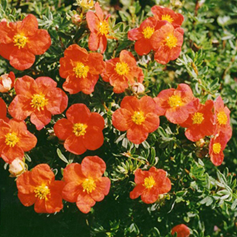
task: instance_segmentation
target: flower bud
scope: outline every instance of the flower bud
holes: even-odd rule
[[[0,92],[2,93],[7,92],[14,86],[15,76],[13,72],[8,73],[10,74],[4,74],[0,76]]]
[[[132,89],[133,92],[139,94],[144,92],[145,90],[145,88],[143,84],[138,82],[137,82],[133,84]]]
[[[15,158],[9,166],[9,170],[10,174],[14,177],[16,177],[20,175],[24,172],[25,172],[26,169],[25,164],[23,161],[18,158],[16,158],[16,160]]]
[[[72,14],[71,20],[73,24],[77,25],[81,22],[81,18],[79,14],[74,14],[73,16]]]

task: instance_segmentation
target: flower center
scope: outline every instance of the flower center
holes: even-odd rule
[[[221,150],[221,144],[219,143],[214,143],[213,146],[213,151],[215,154],[219,154]]]
[[[228,119],[226,113],[223,111],[222,111],[218,113],[217,116],[217,120],[220,125],[226,125]]]
[[[91,9],[94,5],[94,4],[93,0],[77,0],[77,4],[83,8],[87,9]]]
[[[28,38],[22,34],[16,34],[15,36],[14,34],[13,40],[14,46],[17,46],[20,50],[20,48],[24,48],[27,42],[28,42]]]
[[[96,185],[93,179],[92,178],[88,178],[84,180],[82,184],[83,190],[84,193],[86,191],[88,194],[91,193],[94,189],[95,191]]]
[[[201,124],[203,121],[204,120],[203,113],[196,112],[195,114],[194,112],[194,115],[192,117],[193,124]]]
[[[78,136],[84,136],[86,134],[86,130],[88,126],[85,124],[81,123],[77,123],[73,125],[73,132],[76,136],[80,137]]]
[[[167,22],[172,23],[174,21],[172,17],[170,15],[166,14],[167,15],[162,15],[161,19],[165,21],[169,21]]]
[[[51,194],[50,193],[50,189],[45,184],[41,184],[43,185],[36,187],[34,190],[35,194],[35,198],[36,197],[40,199],[45,199],[47,201],[48,199],[47,195]]]
[[[115,72],[116,70],[117,74],[121,75],[125,75],[128,74],[129,70],[129,67],[127,63],[123,62],[118,62],[117,64],[116,62]]]
[[[135,124],[140,125],[145,121],[144,113],[141,111],[135,111],[133,115],[132,116],[132,120]]]
[[[35,94],[30,98],[32,98],[31,101],[30,105],[35,109],[39,110],[37,111],[44,110],[44,108],[48,103],[48,99],[46,99],[44,94],[40,93],[41,94]]]
[[[83,63],[79,62],[75,65],[77,66],[73,68],[73,70],[75,73],[77,78],[82,78],[80,77],[85,78],[86,78],[89,71],[89,67],[84,65]]]
[[[150,36],[152,36],[154,32],[154,28],[151,27],[149,26],[145,28],[142,33],[143,33],[144,37],[144,38],[148,39],[152,37]]]
[[[101,21],[98,26],[100,34],[102,35],[106,35],[105,36],[109,33],[109,26],[108,22],[104,20],[105,21]]]
[[[152,176],[148,176],[150,177],[146,177],[144,180],[144,182],[143,186],[148,189],[151,189],[156,183],[153,177]]]
[[[166,46],[167,46],[171,49],[177,46],[177,39],[173,34],[169,34],[165,39],[164,41],[165,41]]]
[[[169,104],[171,108],[175,108],[183,105],[183,103],[181,97],[178,95],[172,95],[170,98],[169,96],[168,103]]]
[[[10,133],[7,133],[5,136],[5,144],[11,147],[14,147],[19,141],[19,139],[16,133],[14,132]]]

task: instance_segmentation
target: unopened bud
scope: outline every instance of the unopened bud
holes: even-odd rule
[[[71,18],[72,23],[76,25],[78,25],[81,21],[81,16],[77,14],[74,14]]]
[[[138,82],[135,82],[132,86],[132,91],[137,94],[143,93],[145,90],[145,88],[143,84]]]
[[[201,140],[196,141],[196,145],[201,148],[205,145],[205,140],[203,139],[199,139]]]
[[[25,172],[26,169],[25,164],[23,161],[18,158],[16,158],[16,160],[15,158],[9,166],[9,170],[10,174],[14,177],[16,177],[20,175],[24,172]]]

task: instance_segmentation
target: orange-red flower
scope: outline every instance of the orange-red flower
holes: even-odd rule
[[[19,122],[14,120],[11,120],[7,123],[0,119],[0,157],[2,157],[5,162],[10,164],[15,158],[23,159],[25,151],[29,151],[36,146],[37,140],[37,139],[33,134],[28,131],[26,125],[23,121]]]
[[[159,121],[160,123],[159,117],[157,114],[157,108],[156,104],[152,98],[148,96],[143,96],[140,100],[133,96],[125,96],[121,103],[121,108],[115,111],[112,117],[112,122],[114,127],[121,131],[127,131],[127,139],[136,144],[140,144],[147,139],[149,133],[154,132],[159,126]]]
[[[50,36],[46,30],[38,29],[38,24],[37,20],[35,16],[30,14],[22,20],[24,21],[13,22],[7,23],[9,22],[0,22],[0,55],[8,60],[10,60],[10,64],[15,68],[19,70],[24,70],[30,68],[33,64],[35,60],[35,55],[41,55],[49,48],[51,44],[51,40]]]
[[[30,116],[30,121],[35,125],[37,130],[41,129],[50,122],[51,116],[56,114],[60,114],[67,108],[68,99],[65,93],[60,88],[56,88],[57,84],[54,80],[48,77],[39,77],[35,80],[29,76],[25,76],[21,78],[18,78],[15,84],[16,97],[14,98],[9,107],[8,110],[12,117],[18,120],[23,120]]]
[[[223,151],[225,148],[228,141],[228,139],[227,135],[223,132],[221,131],[220,133],[216,135],[210,140],[209,149],[209,153],[211,160],[212,163],[216,166],[217,166],[221,165],[224,159],[224,155]]]
[[[156,5],[151,8],[151,10],[155,17],[159,20],[166,21],[173,25],[174,27],[178,27],[181,26],[184,19],[183,15],[176,13],[172,10],[168,8],[163,7]]]
[[[120,93],[124,92],[127,87],[131,86],[137,82],[143,82],[144,77],[142,69],[140,68],[136,65],[136,61],[132,54],[126,50],[122,50],[120,54],[119,58],[109,59],[111,60],[106,61],[105,65],[105,69],[103,73],[102,72],[102,77],[104,81],[109,82],[114,87],[113,90],[116,93]]]
[[[99,78],[99,74],[101,74],[104,69],[104,65],[103,56],[98,53],[88,53],[87,50],[75,44],[73,44],[66,49],[64,53],[64,57],[60,59],[60,67],[59,72],[61,77],[66,79],[65,83],[63,84],[63,88],[71,94],[77,93],[81,91],[86,94],[90,94],[94,91],[94,87],[97,82]]]
[[[155,31],[151,39],[151,44],[153,48],[156,52],[154,58],[158,63],[163,64],[167,64],[170,60],[174,60],[179,57],[181,51],[181,47],[183,42],[183,36],[184,32],[182,28],[178,27],[179,28],[174,28],[170,23],[166,23],[168,24],[163,25],[159,30]]]
[[[171,234],[174,235],[176,232],[177,236],[178,237],[189,237],[190,235],[190,231],[188,227],[184,224],[179,224],[172,228]]]
[[[87,150],[95,150],[102,146],[104,139],[102,131],[104,127],[104,121],[103,117],[99,114],[95,112],[90,112],[86,105],[82,104],[74,104],[68,109],[66,113],[67,119],[62,119],[58,120],[54,126],[54,130],[57,137],[62,140],[65,140],[64,145],[65,149],[75,154],[79,155],[83,153]]]
[[[0,99],[0,121],[1,119],[4,120],[6,122],[8,122],[9,119],[6,117],[7,110],[6,105],[3,99],[1,97]]]
[[[214,134],[215,127],[214,124],[214,119],[213,108],[214,104],[212,100],[207,100],[205,104],[206,105],[199,104],[198,109],[196,112],[190,114],[188,118],[184,123],[180,124],[182,127],[186,127],[187,128],[185,132],[186,137],[190,140],[194,142],[197,141],[206,136],[210,136]]]
[[[8,73],[10,74],[4,74],[0,76],[0,93],[8,92],[12,87],[13,89],[15,78],[15,74],[12,72]]]
[[[135,45],[135,51],[136,51],[138,55],[145,55],[149,53],[152,49],[154,50],[151,43],[151,39],[155,31],[157,30],[167,22],[163,21],[157,21],[154,17],[150,17],[146,19],[145,19],[138,28],[135,28],[128,31],[128,39],[133,41],[136,40]]]
[[[181,124],[187,120],[189,116],[190,113],[192,113],[196,112],[199,104],[199,100],[196,98],[194,96],[191,89],[188,85],[184,84],[179,84],[177,88],[178,89],[166,89],[160,92],[154,100],[157,104],[159,108],[159,115],[165,115],[168,120],[173,123],[177,124]]]
[[[47,164],[40,164],[36,166],[30,171],[25,172],[17,178],[16,182],[18,190],[18,197],[21,202],[24,206],[30,206],[34,204],[34,208],[35,212],[40,213],[52,213],[59,212],[63,208],[62,197],[62,190],[65,183],[62,181],[55,181],[55,177],[53,172]]]
[[[150,204],[156,202],[159,198],[159,194],[164,194],[170,191],[171,187],[171,182],[169,178],[167,176],[167,172],[162,169],[156,169],[155,167],[151,167],[148,171],[142,171],[141,169],[137,169],[135,172],[135,181],[136,185],[134,189],[130,192],[130,197],[131,199],[135,199],[141,196],[142,201],[145,203]]]
[[[110,15],[107,15],[104,19],[104,14],[98,2],[96,2],[95,5],[95,13],[91,11],[87,11],[86,18],[88,26],[91,32],[89,39],[88,45],[90,50],[94,51],[100,49],[100,52],[103,53],[105,52],[107,45],[107,38],[109,38],[110,29],[109,26],[108,19]]]
[[[64,169],[63,176],[66,183],[62,193],[65,200],[69,202],[76,202],[77,206],[81,212],[86,213],[90,212],[92,206],[94,206],[96,202],[102,201],[104,198],[104,196],[108,194],[110,189],[110,179],[107,177],[102,177],[106,169],[106,164],[102,159],[97,156],[87,156],[82,160],[81,164],[75,163],[70,164]]]
[[[215,121],[216,129],[215,134],[217,134],[221,131],[226,134],[227,141],[231,138],[232,134],[232,129],[230,125],[230,110],[226,107],[228,106],[224,106],[224,103],[220,95],[216,100],[214,104],[215,114]]]

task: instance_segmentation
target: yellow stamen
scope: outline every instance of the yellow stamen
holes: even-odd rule
[[[35,194],[35,198],[36,197],[40,199],[45,199],[47,202],[48,198],[47,195],[50,195],[50,190],[47,185],[43,184],[42,185],[37,187],[34,189]]]
[[[204,118],[203,113],[195,112],[193,116],[192,117],[193,124],[201,124],[203,122]]]
[[[154,32],[154,28],[150,27],[149,25],[148,27],[144,28],[143,32],[142,32],[144,36],[144,38],[149,39],[150,39]]]
[[[172,17],[170,15],[166,14],[167,15],[162,15],[161,20],[168,21],[170,23],[172,23],[174,21]]]
[[[84,65],[83,63],[79,62],[75,65],[77,66],[73,68],[73,70],[75,73],[77,78],[82,78],[80,77],[85,78],[86,78],[89,71],[89,67]]]
[[[169,104],[171,108],[175,108],[183,105],[184,103],[182,101],[181,97],[178,95],[172,95],[170,98],[169,96],[168,103]]]
[[[148,176],[150,177],[146,177],[144,180],[144,182],[143,186],[148,189],[151,189],[156,183],[153,177],[152,176]]]
[[[78,136],[84,136],[86,134],[86,130],[88,126],[85,124],[81,123],[77,123],[73,125],[73,132],[76,136],[80,137]]]
[[[77,5],[80,6],[85,9],[91,9],[94,5],[94,4],[93,0],[77,0]]]
[[[105,21],[101,21],[98,26],[100,34],[102,35],[106,35],[105,36],[109,33],[109,26],[108,22],[104,20]]]
[[[228,119],[226,113],[223,111],[222,111],[218,113],[217,116],[217,120],[220,125],[226,125]]]
[[[165,45],[169,47],[171,49],[177,46],[177,38],[172,34],[170,34],[165,38],[164,42],[165,40]]]
[[[30,98],[32,98],[31,100],[31,104],[30,102],[31,107],[38,110],[38,111],[43,110],[44,110],[44,108],[48,103],[48,99],[46,99],[44,94],[40,93],[41,94],[35,94]]]
[[[135,111],[131,118],[132,118],[132,120],[135,124],[140,125],[145,121],[144,113],[141,111]]]
[[[84,193],[86,191],[88,194],[91,193],[94,189],[95,191],[96,185],[95,181],[91,178],[88,178],[84,180],[82,184],[83,190]]]
[[[19,137],[18,139],[17,133],[13,132],[9,133],[8,132],[5,136],[5,144],[11,147],[14,147],[19,141]]]
[[[213,146],[213,151],[215,154],[219,154],[221,150],[221,144],[219,143],[214,143]]]
[[[20,50],[20,48],[24,48],[25,47],[27,42],[28,42],[28,38],[25,36],[23,35],[25,34],[16,34],[15,36],[14,34],[13,40],[14,46],[17,46]]]
[[[127,63],[123,62],[119,62],[117,63],[116,64],[115,71],[120,75],[127,75],[129,72],[129,67]]]

